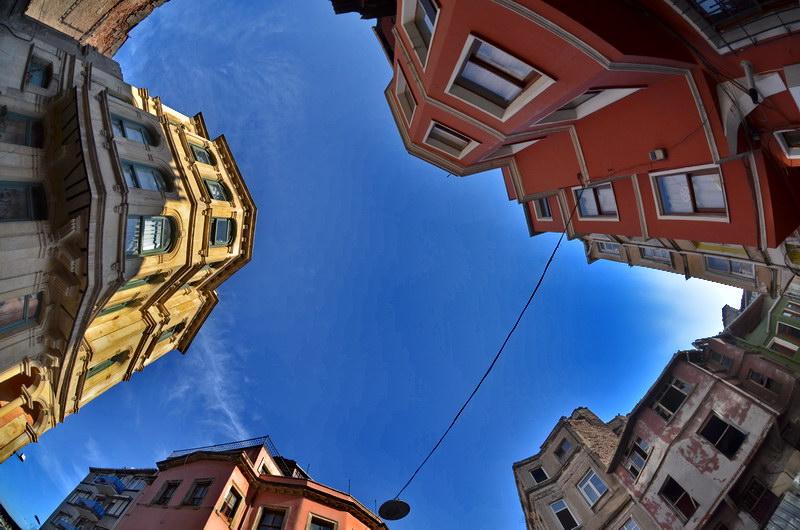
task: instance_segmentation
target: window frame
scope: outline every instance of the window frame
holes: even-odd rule
[[[767,348],[771,351],[785,357],[792,357],[796,355],[800,349],[800,345],[796,345],[789,342],[779,337],[774,337],[768,342]],[[784,352],[777,349],[775,349],[775,345],[781,347],[791,351],[791,353]]]
[[[227,202],[231,202],[232,198],[232,195],[227,185],[223,181],[219,179],[203,178],[204,185],[207,192],[209,196],[212,201]],[[218,186],[222,193],[225,198],[223,199],[219,199],[213,196],[211,189],[212,186]]]
[[[770,377],[752,368],[748,368],[748,372],[746,376],[747,380],[771,393],[776,395],[780,393],[782,385],[777,381]],[[774,388],[770,388],[771,385]],[[757,378],[753,376],[758,376]]]
[[[697,511],[700,505],[688,492],[682,485],[669,475],[667,476],[658,492],[658,496],[664,501],[683,523],[687,523]],[[667,485],[670,481],[679,487],[682,491],[674,503],[664,495],[664,491]],[[682,499],[684,495],[694,504],[694,509],[691,514],[687,516],[677,505]]]
[[[537,198],[532,200],[534,207],[534,213],[536,220],[541,221],[553,221],[552,209],[551,209],[549,201],[550,196]],[[548,216],[543,213],[540,215],[541,210],[546,210]]]
[[[179,480],[169,480],[164,483],[161,487],[158,492],[153,498],[150,503],[151,505],[164,506],[169,506],[170,502],[179,488],[183,480],[177,479]],[[163,499],[164,495],[171,486],[175,486],[175,488],[169,495],[166,499]]]
[[[609,487],[597,473],[591,467],[575,486],[577,488],[590,508],[594,508],[609,491]],[[597,489],[596,485],[590,480],[592,476],[596,477],[605,488],[605,491],[601,492]],[[590,487],[591,489],[597,496],[596,500],[592,501],[586,492],[585,487]]]
[[[427,146],[440,152],[450,157],[458,159],[462,159],[479,144],[477,141],[453,128],[452,128],[434,120],[431,120],[424,138],[423,143]],[[430,143],[432,131],[437,127],[441,129],[446,133],[467,140],[467,144],[459,151],[457,148],[445,143],[440,140],[434,138],[434,141],[442,145],[438,145]]]
[[[212,152],[205,146],[192,142],[188,142],[190,152],[194,161],[197,163],[203,164],[209,166],[216,166],[217,164],[216,158]],[[205,153],[209,161],[207,162],[198,158],[198,152]]]
[[[154,136],[153,128],[144,123],[139,122],[112,112],[110,114],[110,120],[113,138],[121,138],[140,145],[155,147],[159,144]],[[132,129],[137,129],[145,141],[140,142],[138,138],[130,137],[128,131],[129,126]],[[120,127],[114,122],[119,122]],[[121,135],[116,134],[119,131]]]
[[[310,530],[314,520],[315,519],[319,520],[323,522],[331,525],[332,530],[338,530],[339,525],[337,521],[319,515],[309,511],[308,520],[306,526],[306,530]]]
[[[2,300],[3,305],[9,301],[22,299],[22,318],[16,320],[8,324],[0,326],[0,335],[19,330],[31,326],[38,325],[41,316],[43,311],[44,291],[25,294]],[[34,299],[37,300],[34,316],[28,316],[29,313],[30,301]]]
[[[209,241],[209,246],[213,248],[230,247],[235,240],[236,230],[236,223],[234,218],[226,217],[212,217],[210,222]],[[227,234],[227,238],[225,242],[222,242],[217,239],[217,233],[218,227],[221,222],[227,222],[228,226]]]
[[[401,3],[400,24],[406,37],[411,44],[415,55],[420,63],[423,71],[425,70],[437,32],[438,24],[441,17],[441,7],[438,0],[408,0]],[[425,37],[419,29],[418,22],[418,9],[425,9],[420,2],[428,2],[436,12],[432,27],[430,31],[430,38],[426,44]]]
[[[86,372],[85,381],[87,381],[93,377],[103,372],[107,369],[125,360],[129,357],[129,350],[126,350],[119,352],[109,358],[94,365],[88,368]]]
[[[665,265],[673,266],[673,257],[672,252],[668,249],[661,247],[639,246],[639,250],[641,259],[649,262],[654,263]],[[645,253],[648,251],[662,251],[666,253],[668,257],[664,258],[650,256]]]
[[[585,187],[577,186],[571,188],[572,192],[572,197],[576,204],[576,211],[578,219],[584,221],[606,221],[619,222],[619,210],[613,183],[609,181],[591,185]],[[615,210],[613,214],[608,213],[604,213],[600,205],[599,193],[597,190],[607,187],[610,189],[614,204]],[[590,192],[598,212],[598,215],[589,215],[583,212],[580,199],[583,193]]]
[[[283,516],[279,530],[283,530],[285,528],[289,515],[290,508],[266,505],[261,507],[253,530],[262,530],[262,524],[266,513],[279,513]]]
[[[577,529],[581,527],[581,522],[575,515],[572,511],[565,497],[561,498],[549,503],[548,506],[556,521],[561,526],[562,530],[573,530]],[[560,512],[564,510],[559,510],[557,512],[554,506],[556,504],[560,502],[564,504],[564,509],[568,512],[572,519],[575,525],[568,529],[562,523],[558,516],[559,511]]]
[[[694,386],[677,377],[671,376],[669,383],[665,385],[658,398],[654,400],[651,407],[656,413],[656,414],[667,422],[671,421],[685,403],[693,390]],[[672,388],[685,395],[674,411],[670,411],[666,406],[661,404],[661,400],[667,395],[667,392]],[[665,417],[660,411],[662,408],[670,417]],[[681,383],[686,389],[680,387],[675,385],[676,382]]]
[[[241,506],[244,496],[233,483],[232,483],[223,497],[222,501],[217,510],[221,517],[222,517],[230,523],[235,520]],[[225,508],[229,507],[227,500],[232,494],[238,496],[238,497],[232,509],[232,513],[228,514],[226,513]]]
[[[720,167],[714,163],[704,165],[673,169],[649,173],[651,189],[658,219],[669,220],[696,220],[722,222],[729,223],[729,208],[725,183]],[[694,212],[666,213],[664,208],[658,179],[663,177],[682,175],[686,177]],[[717,175],[721,188],[723,203],[723,209],[703,209],[699,211],[696,206],[696,200],[694,190],[690,180],[693,174],[697,176],[713,174]]]
[[[543,466],[537,464],[537,466],[528,470],[529,474],[536,485],[540,485],[550,479],[550,477],[547,473]],[[545,478],[541,481],[537,480],[534,474],[535,471],[541,471],[544,475]]]
[[[579,120],[604,108],[642,89],[644,87],[629,87],[627,88],[591,88],[576,96],[553,112],[543,118],[532,123],[531,125],[538,124],[554,123]],[[586,92],[597,91],[596,95],[571,108],[570,107],[574,102],[584,96]]]
[[[201,506],[203,501],[209,493],[210,487],[213,482],[213,478],[202,478],[200,479],[195,479],[181,502],[181,505],[198,507]],[[200,487],[205,487],[205,490],[200,498],[195,500],[195,491]]]
[[[565,435],[561,441],[553,452],[554,456],[562,463],[566,461],[573,452],[574,445]]]
[[[641,527],[636,519],[632,516],[628,516],[618,530],[641,530]]]
[[[623,245],[614,241],[610,241],[598,240],[594,242],[596,246],[597,252],[606,255],[618,257],[622,257],[622,251]],[[616,250],[610,250],[607,248],[605,248],[609,246],[617,246]]]
[[[54,70],[52,61],[50,61],[35,54],[31,54],[26,65],[23,82],[23,87],[27,89],[32,88],[40,90],[47,90],[52,82],[54,77]],[[42,84],[32,84],[33,75],[31,72],[31,65],[37,64],[43,67]]]
[[[754,263],[742,260],[719,256],[712,256],[707,255],[703,256],[704,271],[714,274],[728,277],[744,279],[744,280],[755,281],[756,277],[756,267]],[[748,274],[744,274],[734,271],[734,263],[739,263],[748,266],[752,269],[752,275]],[[727,261],[728,266],[726,271],[710,266],[711,260]]]
[[[148,192],[165,193],[173,191],[168,178],[160,168],[156,166],[135,162],[128,160],[120,160],[120,168],[122,172],[125,183],[129,189],[135,189]],[[154,173],[154,179],[156,183],[156,190],[142,187],[139,172],[139,168],[146,170],[152,170]],[[130,168],[133,182],[129,181],[128,175],[124,169]]]
[[[697,435],[715,448],[720,453],[729,460],[734,460],[736,455],[747,440],[748,434],[735,425],[724,419],[718,414],[712,410],[708,415],[708,416],[697,431]],[[717,446],[722,440],[729,430],[733,430],[742,435],[742,439],[735,451],[730,456]],[[714,419],[725,424],[725,427],[716,442],[709,439],[703,432]]]
[[[0,105],[0,121],[5,120],[11,120],[25,123],[25,136],[24,143],[19,143],[0,140],[0,143],[4,143],[8,145],[14,145],[38,149],[44,148],[44,122],[42,118],[7,110],[7,107]]]
[[[555,83],[555,79],[547,74],[535,65],[531,64],[526,60],[489,40],[475,34],[469,34],[465,42],[445,90],[446,94],[504,123]],[[505,107],[470,88],[463,87],[457,83],[473,54],[477,52],[481,43],[488,45],[511,57],[529,67],[531,71],[522,82],[520,93],[507,103]],[[488,88],[482,87],[485,91],[490,92]],[[503,78],[495,72],[491,72]]]
[[[411,124],[418,105],[417,100],[412,91],[402,67],[398,64],[394,90],[394,95],[402,114],[406,120],[407,126]]]
[[[625,458],[623,466],[634,479],[635,482],[638,479],[646,465],[652,452],[652,446],[638,435],[625,452]],[[637,468],[631,456],[635,452],[642,460],[641,467]],[[636,469],[635,474],[631,468]]]
[[[775,334],[776,338],[781,338],[784,342],[788,342],[795,346],[800,346],[800,327],[795,326],[782,321],[776,322]],[[788,335],[781,332],[781,325],[785,328],[790,328],[796,331],[798,336],[796,336],[789,334]]]
[[[143,258],[168,253],[174,249],[178,240],[177,224],[173,217],[166,215],[131,215],[129,214],[126,219],[125,236],[124,243],[125,247],[124,250],[126,259]],[[143,241],[142,235],[145,228],[145,220],[163,219],[165,224],[169,228],[168,232],[169,240],[167,244],[146,251],[142,251]],[[138,226],[137,247],[137,252],[132,252],[128,250],[129,239],[128,236],[129,221],[133,218],[139,218]],[[162,242],[164,236],[162,234]]]
[[[785,137],[785,133],[796,133],[800,134],[800,129],[782,129],[784,130],[775,131],[773,134],[785,157],[792,160],[800,160],[800,146],[796,147],[789,145]]]
[[[26,214],[25,217],[4,218],[0,217],[0,223],[13,222],[22,222],[48,220],[48,210],[45,190],[43,184],[36,182],[12,181],[0,180],[0,195],[6,189],[20,190],[24,194]]]

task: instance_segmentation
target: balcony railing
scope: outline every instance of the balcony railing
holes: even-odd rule
[[[105,513],[105,509],[103,505],[97,501],[92,499],[82,498],[78,498],[74,503],[81,511],[85,511],[92,515],[98,519],[104,518]]]
[[[113,475],[102,475],[104,476],[99,476],[94,479],[94,485],[105,494],[118,494],[123,492],[126,488],[123,482],[117,477]]]

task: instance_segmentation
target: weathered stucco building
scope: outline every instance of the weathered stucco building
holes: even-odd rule
[[[570,2],[546,0],[434,0],[360,1],[332,0],[337,12],[354,11],[378,18],[374,30],[390,61],[394,75],[384,93],[407,151],[457,176],[501,167],[509,199],[520,202],[531,235],[565,230],[569,237],[583,239],[589,262],[602,258],[664,270],[778,296],[800,266],[800,208],[800,64],[792,50],[800,48],[800,7],[796,2],[664,0]]]
[[[42,526],[42,530],[83,530],[99,528],[111,530],[115,528],[123,515],[127,512],[147,485],[154,480],[158,469],[112,468],[90,468],[87,475],[54,511]]]
[[[189,117],[167,106],[143,89],[126,84],[115,61],[17,12],[11,2],[2,2],[4,21],[0,31],[0,462],[103,392],[177,347],[184,352],[218,300],[215,289],[251,258],[256,210],[224,137],[210,138],[201,114]]]

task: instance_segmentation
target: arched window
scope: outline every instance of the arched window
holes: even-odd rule
[[[126,161],[122,161],[122,168],[125,180],[129,187],[155,191],[170,191],[170,188],[164,176],[160,170],[154,167],[130,162]]]
[[[112,114],[111,119],[114,136],[128,139],[142,144],[155,146],[157,144],[147,126],[126,119]]]
[[[205,186],[209,193],[212,199],[222,201],[230,201],[230,194],[225,184],[218,180],[204,179]]]
[[[209,241],[212,246],[226,246],[230,244],[233,238],[234,228],[234,223],[233,219],[227,218],[212,218],[211,224],[210,239]]]
[[[127,220],[125,246],[126,256],[143,256],[163,253],[168,251],[172,246],[174,236],[174,223],[169,217],[161,216],[128,216]]]

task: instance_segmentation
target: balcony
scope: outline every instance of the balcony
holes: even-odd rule
[[[104,476],[99,476],[95,478],[93,483],[96,487],[98,491],[105,495],[114,495],[122,493],[126,489],[124,483],[117,477],[113,475],[106,475]]]
[[[84,498],[79,498],[74,503],[79,512],[84,516],[96,521],[103,518],[105,514],[105,510],[103,505],[95,500]]]
[[[57,519],[53,524],[58,528],[62,530],[78,530],[78,528],[69,520],[63,517]]]

